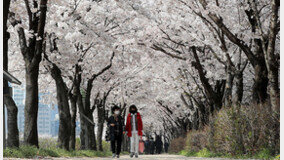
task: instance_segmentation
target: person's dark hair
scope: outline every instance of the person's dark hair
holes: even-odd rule
[[[132,109],[135,109],[137,113],[137,108],[134,104],[129,107],[129,111],[130,113]]]
[[[116,105],[114,105],[111,110],[113,115],[114,113],[114,111],[118,109],[120,110],[120,107]]]

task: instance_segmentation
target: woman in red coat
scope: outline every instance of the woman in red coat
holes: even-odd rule
[[[142,132],[143,128],[143,125],[140,113],[138,111],[137,113],[137,108],[135,105],[131,105],[129,109],[129,113],[130,112],[127,117],[127,121],[126,124],[125,129],[127,133],[127,136],[130,137],[130,155],[131,159],[135,154],[136,159],[138,156],[138,151],[139,141],[139,137],[141,138],[143,134]]]

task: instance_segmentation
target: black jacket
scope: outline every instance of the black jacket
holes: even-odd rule
[[[118,119],[118,121],[116,121],[113,115],[108,118],[108,123],[107,123],[110,130],[110,140],[113,140],[116,134],[116,136],[121,136],[123,135],[123,131],[124,125],[123,119],[119,114]],[[115,126],[111,126],[110,124],[115,124]]]

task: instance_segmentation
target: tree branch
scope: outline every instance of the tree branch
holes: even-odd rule
[[[223,24],[222,18],[220,18],[215,14],[211,12],[208,15],[213,22],[219,27],[231,42],[232,42],[241,48],[247,56],[253,66],[255,66],[257,62],[256,63],[257,58],[256,60],[255,56],[248,45],[242,40],[240,39],[230,31],[224,23]],[[207,5],[207,4],[206,0],[198,0],[206,11]]]
[[[11,12],[9,14],[9,20],[12,26],[16,29],[18,33],[19,41],[21,52],[25,60],[26,60],[30,59],[28,51],[27,43],[26,38],[23,27],[21,26],[21,22],[20,20],[16,20],[15,17],[15,13]]]
[[[175,55],[168,52],[161,47],[157,46],[159,45],[154,44],[150,47],[153,49],[157,51],[159,51],[166,54],[167,55],[173,58],[180,59],[180,60],[184,60],[185,62],[186,58],[178,56],[179,55]]]

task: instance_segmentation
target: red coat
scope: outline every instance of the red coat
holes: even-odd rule
[[[141,136],[143,135],[142,131],[143,129],[143,125],[140,113],[138,111],[136,115],[137,117],[137,127],[138,135]],[[125,129],[128,133],[127,134],[128,137],[131,137],[132,135],[131,130],[132,132],[131,123],[131,119],[132,117],[130,112],[127,117],[127,121],[126,124]]]

